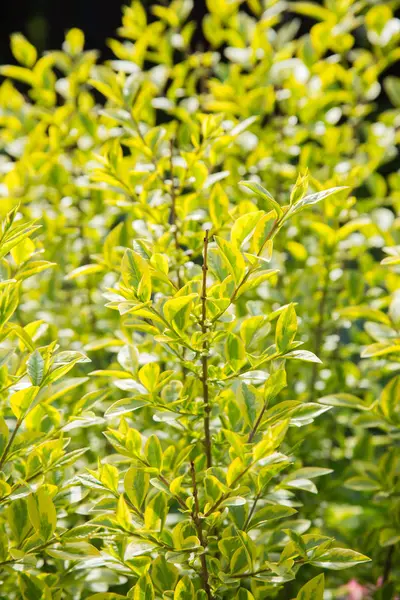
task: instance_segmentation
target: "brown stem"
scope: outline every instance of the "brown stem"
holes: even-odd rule
[[[208,343],[205,338],[203,342],[202,361],[202,383],[203,391],[204,413],[204,425],[205,447],[206,452],[207,468],[212,467],[212,453],[211,446],[210,423],[210,415],[211,409],[209,401],[208,370]],[[203,255],[203,265],[202,269],[203,273],[202,282],[202,294],[201,296],[202,304],[201,329],[204,336],[206,335],[208,330],[207,321],[207,282],[208,260],[208,253],[209,233],[207,229],[205,233]]]
[[[173,496],[183,509],[186,510],[188,508],[185,503],[180,496],[176,495],[173,495]],[[158,474],[158,479],[166,486],[170,489],[170,485],[168,481],[165,477],[160,474],[159,476]]]
[[[195,467],[193,461],[191,461],[190,466],[192,480],[193,492],[194,506],[191,517],[194,523],[201,546],[205,549],[205,542],[203,534],[202,523],[199,514],[200,510],[199,507],[198,492],[197,488]],[[209,576],[206,557],[204,553],[200,554],[201,568],[202,570],[201,575],[203,583],[203,587],[209,600],[212,600],[213,598],[209,582]]]
[[[180,245],[178,237],[178,230],[176,222],[176,191],[174,179],[173,156],[173,139],[171,139],[170,144],[170,169],[171,187],[170,191],[171,197],[171,202],[170,223],[173,234],[175,245],[176,250],[179,251],[180,249]],[[178,265],[177,270],[177,278],[178,288],[182,287],[181,286],[180,269]]]
[[[262,494],[262,491],[260,491],[256,496],[245,523],[243,528],[245,532],[246,531],[248,526],[249,526],[250,522],[256,508],[258,502]]]
[[[266,405],[265,403],[248,437],[248,443],[251,443],[257,431],[262,419],[266,409]]]
[[[6,460],[8,454],[11,448],[17,433],[19,429],[22,424],[22,420],[18,420],[14,429],[10,437],[7,445],[0,460],[0,472]]]

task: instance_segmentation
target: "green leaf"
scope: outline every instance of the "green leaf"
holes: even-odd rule
[[[307,362],[317,363],[322,364],[322,361],[313,353],[309,351],[303,350],[294,350],[284,355],[284,358],[288,359],[292,359],[301,360]]]
[[[361,356],[363,358],[367,358],[387,355],[388,354],[395,354],[400,353],[400,344],[388,342],[379,342],[369,346],[362,351]]]
[[[123,257],[121,268],[123,284],[128,288],[132,288],[141,302],[146,302],[150,300],[151,294],[151,283],[150,268],[147,262],[136,252],[127,248]]]
[[[38,491],[28,497],[28,511],[30,520],[35,530],[41,539],[45,542],[49,540],[55,532],[57,520],[56,510],[51,497],[44,487],[41,487]]]
[[[145,454],[148,462],[150,466],[155,468],[161,471],[162,467],[163,459],[163,455],[161,445],[159,440],[156,435],[151,435],[148,439],[145,446]]]
[[[384,313],[380,310],[368,307],[368,306],[361,305],[359,306],[351,306],[344,308],[339,311],[340,316],[355,319],[366,319],[366,320],[384,324],[390,326],[391,322],[389,317]]]
[[[293,303],[289,304],[279,316],[276,328],[275,337],[275,342],[279,351],[283,353],[289,348],[295,337],[297,330],[297,318]]]
[[[283,215],[283,211],[279,204],[268,191],[261,185],[257,182],[249,181],[240,181],[239,184],[251,190],[255,194],[262,198],[266,204],[266,207],[270,208],[275,210],[279,219]]]
[[[140,381],[146,389],[152,392],[155,390],[159,382],[160,374],[160,367],[158,363],[154,362],[150,362],[142,367],[139,371],[138,376]]]
[[[43,379],[44,373],[44,360],[38,350],[35,350],[28,359],[27,364],[27,369],[28,375],[31,381],[33,386],[40,386]]]
[[[318,402],[331,406],[348,408],[355,409],[367,410],[368,408],[363,404],[361,399],[351,394],[345,393],[336,393],[334,394],[328,395],[318,399]]]
[[[43,595],[45,590],[43,581],[36,577],[27,573],[19,573],[19,590],[21,594],[23,600],[42,600],[47,597]]]
[[[392,378],[382,391],[379,401],[379,405],[384,415],[388,420],[392,421],[396,421],[400,419],[400,375],[395,376],[397,377]]]
[[[65,364],[61,360],[61,364],[62,365],[58,366],[59,362],[54,362],[50,371],[46,375],[46,376],[42,382],[42,386],[47,385],[54,383],[63,377],[73,369],[76,364],[91,361],[84,354],[80,353],[71,353],[70,357],[66,357]]]
[[[239,337],[232,333],[228,333],[227,336],[225,345],[226,359],[231,366],[234,371],[238,370],[245,364],[246,360],[246,354],[244,345],[242,341]]]
[[[29,237],[36,231],[40,229],[40,225],[36,225],[34,220],[30,222],[11,228],[3,237],[0,243],[0,259],[4,258],[11,250],[23,240]],[[10,69],[19,69],[19,67],[10,67]],[[4,68],[4,67],[0,69],[0,73]],[[26,69],[20,69],[24,71]]]
[[[251,564],[249,560],[249,556],[247,550],[243,547],[239,547],[234,553],[231,559],[230,564],[230,570],[232,574],[238,574],[243,573],[251,569]]]
[[[277,219],[275,211],[271,211],[266,214],[260,219],[259,219],[252,237],[250,247],[251,251],[254,255],[263,257],[264,253],[263,251],[266,247],[266,243],[268,239],[272,239],[273,232],[276,225],[276,219]]]
[[[297,596],[295,600],[323,600],[324,590],[325,589],[324,582],[324,575],[320,574],[308,582],[302,587]]]
[[[257,415],[257,406],[255,390],[250,386],[242,382],[239,389],[239,400],[241,404],[244,415],[247,422],[250,426],[255,422]]]
[[[178,583],[175,589],[173,600],[195,600],[195,594],[193,584],[188,576],[184,576]]]
[[[35,348],[32,340],[24,328],[15,323],[8,323],[3,327],[7,332],[9,331],[15,334],[29,351],[33,352]]]
[[[241,282],[245,274],[246,266],[244,258],[241,252],[231,243],[218,236],[214,236],[214,238],[228,269],[234,281],[237,285]]]
[[[92,264],[89,264],[78,267],[65,276],[65,279],[69,281],[74,280],[80,277],[94,274],[104,272],[104,268],[102,265]]]
[[[7,517],[8,523],[14,537],[18,544],[25,540],[25,539],[29,534],[31,530],[31,524],[29,519],[27,502],[26,498],[17,498],[10,503],[7,509]]]
[[[153,585],[150,578],[148,574],[144,574],[146,575],[141,576],[136,584],[133,589],[132,600],[154,600],[155,596]]]
[[[304,478],[311,479],[326,475],[331,473],[334,471],[331,469],[315,467],[304,467],[296,470],[290,473],[290,475],[285,478],[285,481],[292,479],[296,479],[300,477]]]
[[[244,215],[240,217],[235,221],[233,226],[231,230],[231,243],[238,248],[242,245],[245,240],[251,235],[260,219],[263,215],[263,211],[255,211],[248,214]]]
[[[308,206],[313,205],[327,198],[344,190],[349,188],[345,186],[331,188],[320,192],[319,192],[305,196],[292,205],[288,212],[287,212],[285,216],[285,220],[288,217],[298,213],[302,210]]]
[[[255,600],[253,594],[244,588],[240,588],[235,597],[235,600]]]
[[[30,387],[24,388],[13,394],[10,398],[10,405],[13,413],[18,419],[22,419],[27,413],[31,407],[39,391],[39,386],[32,386]]]
[[[303,403],[296,407],[294,409],[291,416],[291,425],[301,426],[306,425],[312,422],[314,418],[318,417],[319,415],[323,414],[331,409],[331,406],[324,406],[320,404],[307,402],[309,403]]]
[[[379,540],[380,546],[385,547],[392,546],[396,544],[400,541],[400,531],[397,529],[386,528],[388,529],[383,529],[380,533]]]
[[[65,560],[80,561],[84,561],[95,557],[99,558],[99,551],[91,544],[84,541],[77,541],[75,542],[63,543],[63,545],[55,547],[51,546],[50,548],[46,549],[46,553],[55,558]]]
[[[179,573],[178,569],[172,564],[166,561],[165,556],[160,556],[152,562],[151,571],[151,577],[153,582],[157,589],[163,593],[170,590],[174,590],[178,579]]]
[[[279,368],[270,375],[265,384],[264,393],[264,401],[266,405],[277,396],[287,385],[287,379],[286,372],[284,368]]]
[[[88,600],[126,600],[126,597],[119,594],[107,592],[101,592],[95,594],[88,597]]]
[[[299,478],[297,479],[290,480],[285,483],[285,486],[288,488],[298,489],[311,493],[315,494],[319,493],[314,483],[310,480],[306,478]]]
[[[166,494],[162,492],[158,492],[146,505],[144,516],[145,524],[146,528],[150,530],[160,531],[161,532],[164,526],[166,517],[168,512],[168,502]]]
[[[264,524],[273,521],[285,518],[286,519],[298,512],[293,508],[287,506],[279,505],[266,505],[266,506],[258,510],[251,520],[248,528],[249,530],[255,528],[259,527]]]
[[[194,298],[196,298],[197,294],[191,294],[186,296],[180,296],[170,299],[164,304],[163,309],[164,314],[168,322],[172,324],[175,329],[179,332],[185,332],[190,322],[190,315],[192,310]]]
[[[381,485],[376,481],[370,478],[362,476],[356,476],[349,479],[345,482],[345,486],[350,489],[358,491],[370,492],[377,491],[381,489]]]
[[[119,416],[130,413],[142,408],[148,404],[146,401],[136,400],[129,398],[125,398],[115,402],[106,410],[105,415],[107,417],[114,417]]]
[[[314,558],[311,562],[312,565],[333,570],[339,570],[347,568],[370,561],[369,558],[353,550],[340,548],[332,548]]]
[[[210,216],[213,224],[218,230],[229,217],[229,201],[228,197],[220,184],[217,184],[212,187],[212,189],[209,200],[209,206]]]

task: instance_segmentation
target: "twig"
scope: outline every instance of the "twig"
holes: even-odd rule
[[[199,516],[200,511],[199,507],[198,492],[197,488],[195,466],[192,460],[190,464],[190,469],[192,480],[193,491],[194,507],[191,516],[196,528],[197,534],[201,545],[205,550],[205,544],[201,520]],[[203,583],[203,587],[209,600],[213,599],[209,582],[209,576],[206,557],[203,552],[200,556],[202,570],[201,575]]]
[[[267,406],[265,402],[264,405],[248,437],[248,443],[251,443],[257,431],[262,419],[265,412]]]
[[[10,437],[7,445],[1,457],[0,462],[0,472],[6,460],[8,454],[11,448],[17,433],[19,429],[22,424],[22,421],[23,420],[19,419],[16,424],[15,428]]]
[[[170,188],[171,201],[170,224],[174,239],[176,251],[180,251],[180,245],[178,235],[178,229],[176,221],[176,191],[174,177],[173,154],[173,138],[170,141],[170,167],[171,189]],[[180,270],[179,263],[178,262],[177,271],[177,279],[178,287],[180,290],[182,283],[181,284]]]
[[[208,370],[208,343],[205,338],[203,342],[202,361],[202,383],[203,391],[204,413],[204,428],[207,468],[212,467],[212,453],[211,446],[210,423],[210,415],[211,409],[209,401]],[[203,264],[202,269],[203,273],[202,282],[202,293],[201,297],[202,303],[201,330],[202,329],[203,336],[206,336],[208,330],[207,321],[207,287],[208,253],[209,233],[206,229],[204,240],[203,259]]]
[[[262,493],[262,489],[256,496],[245,523],[243,529],[245,531],[246,531],[248,526],[249,526],[250,522],[256,508],[258,502],[261,497]]]
[[[186,510],[188,508],[185,503],[180,496],[173,494],[173,496],[183,509]],[[170,484],[166,478],[160,474],[157,477],[163,484],[169,488],[170,488]]]

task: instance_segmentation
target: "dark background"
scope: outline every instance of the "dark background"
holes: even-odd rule
[[[84,31],[86,38],[86,48],[91,49],[97,49],[101,50],[103,58],[110,58],[111,54],[106,45],[107,38],[114,36],[116,30],[121,24],[122,5],[129,4],[131,0],[0,0],[0,64],[6,64],[14,61],[9,48],[9,35],[16,31],[22,32],[40,51],[60,48],[63,40],[65,31],[73,27],[78,27]],[[206,11],[205,0],[195,0],[192,18],[200,22]],[[157,0],[157,3],[168,5],[168,1]],[[151,4],[150,0],[144,0],[143,4]]]
[[[86,40],[86,49],[100,49],[102,61],[114,57],[107,45],[107,39],[116,36],[116,29],[121,25],[122,7],[132,0],[0,0],[0,64],[16,64],[9,47],[10,34],[17,31],[23,33],[36,47],[40,53],[46,50],[60,49],[66,31],[74,26],[84,30]],[[194,0],[194,6],[190,18],[199,24],[192,41],[192,48],[208,49],[202,34],[200,24],[206,12],[206,0]],[[377,111],[391,107],[383,87],[376,105]],[[380,77],[381,84],[387,75],[400,75],[400,63],[394,63]],[[307,33],[315,21],[306,17],[301,17],[302,22],[299,34]],[[169,5],[170,0],[141,0],[146,7],[155,3]],[[355,33],[357,40],[357,45],[362,46],[365,32],[358,29]],[[288,11],[283,16],[283,21],[289,21],[296,16]],[[395,16],[400,18],[400,10],[396,10]]]

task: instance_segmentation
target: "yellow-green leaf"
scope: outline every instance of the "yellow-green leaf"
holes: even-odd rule
[[[222,238],[215,236],[214,238],[217,244],[219,249],[228,269],[231,274],[233,279],[237,285],[241,282],[245,274],[246,266],[244,258],[241,252],[231,243]]]
[[[48,492],[41,486],[38,491],[28,497],[28,512],[31,523],[37,533],[43,541],[48,541],[52,536],[56,528],[57,519],[56,510],[52,499]]]
[[[297,596],[296,600],[323,600],[324,588],[324,575],[320,574],[308,582],[302,587]]]
[[[36,397],[39,390],[39,386],[29,386],[31,387],[24,388],[14,393],[10,398],[10,404],[13,414],[19,419],[23,418],[26,414],[33,403]]]

